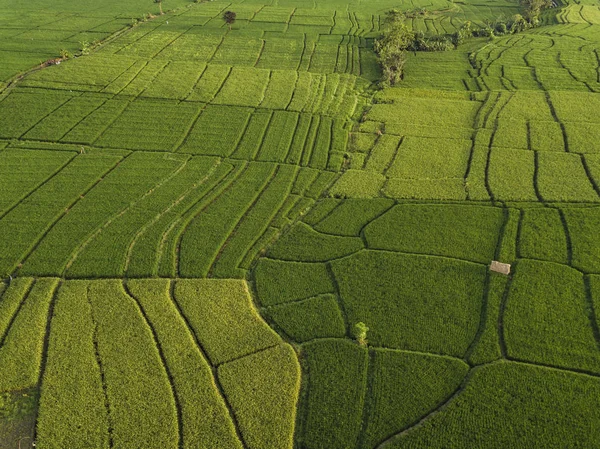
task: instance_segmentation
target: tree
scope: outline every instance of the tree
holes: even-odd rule
[[[357,342],[362,346],[366,346],[368,342],[367,339],[367,333],[369,329],[363,322],[359,322],[355,324],[355,329],[354,329]]]
[[[536,26],[539,24],[539,18],[542,10],[548,8],[552,6],[551,0],[521,0],[520,2],[522,7],[525,9],[524,16],[531,25]]]
[[[223,15],[223,19],[228,26],[229,28],[230,31],[231,29],[231,28],[236,19],[236,13],[232,11],[226,11]]]
[[[159,5],[160,16],[161,15],[165,14],[164,13],[162,7],[162,0],[155,0],[153,1]]]
[[[374,49],[378,56],[379,63],[382,69],[383,80],[382,81],[384,85],[394,85],[402,79],[403,73],[403,69],[406,59],[406,50],[413,45],[415,38],[414,34],[404,23],[402,16],[397,16],[393,18],[390,30],[381,37],[375,41]]]

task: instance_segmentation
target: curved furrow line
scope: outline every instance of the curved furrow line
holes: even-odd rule
[[[223,401],[228,411],[230,419],[234,426],[237,438],[242,444],[244,448],[248,448],[247,444],[241,432],[239,423],[230,403],[219,380],[217,372],[217,367],[213,364],[199,338],[191,324],[181,308],[175,296],[175,281],[171,280],[170,282],[169,295],[171,301],[175,307],[179,315],[184,322],[188,331],[193,338],[196,346],[201,355],[209,365],[212,373],[212,377],[217,388],[219,395]]]
[[[71,255],[62,272],[63,276],[69,269],[78,257],[93,240],[105,229],[112,224],[113,221],[125,214],[132,208],[147,197],[153,194],[155,190],[162,186],[182,171],[189,161],[190,157],[188,157],[178,168],[174,170],[167,176],[159,181],[151,187],[142,195],[129,205],[106,220],[99,226],[95,230],[91,232],[86,240],[78,245]]]
[[[169,381],[170,388],[173,398],[176,410],[178,433],[178,440],[177,445],[180,449],[184,447],[183,427],[181,399],[174,382],[172,373],[166,361],[163,348],[159,340],[156,330],[147,315],[139,300],[131,291],[128,286],[126,281],[122,280],[123,289],[135,304],[138,310],[143,318],[144,322],[152,334],[154,344],[157,348],[161,362]]]
[[[410,432],[419,428],[438,414],[443,411],[466,389],[467,385],[477,370],[481,367],[477,366],[470,369],[457,389],[443,402],[434,409],[417,421],[411,424],[404,429],[392,435],[378,444],[375,449],[383,449],[389,445],[402,439],[402,437]]]
[[[124,272],[127,273],[129,266],[132,252],[137,242],[142,235],[157,222],[174,208],[191,195],[193,191],[197,189],[209,179],[214,173],[217,168],[223,161],[220,158],[211,168],[209,172],[201,179],[194,184],[186,191],[176,199],[165,209],[161,213],[157,215],[150,221],[140,227],[134,238],[132,240],[128,248],[124,268]]]

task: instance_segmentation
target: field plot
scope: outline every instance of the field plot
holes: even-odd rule
[[[82,442],[93,447],[108,447],[109,443],[133,447],[212,447],[216,444],[231,448],[242,447],[263,448],[266,441],[278,443],[275,447],[292,447],[293,426],[299,383],[299,369],[295,354],[279,337],[262,322],[250,304],[249,292],[243,281],[185,281],[172,283],[168,280],[138,280],[125,283],[118,280],[92,281],[68,281],[61,283],[52,301],[53,313],[50,320],[47,305],[59,280],[40,279],[31,289],[8,335],[1,352],[15,364],[22,357],[31,356],[21,377],[10,381],[11,363],[3,363],[3,392],[10,387],[23,388],[36,381],[42,370],[39,414],[37,420],[38,445],[45,447],[81,446]],[[25,348],[9,357],[12,344],[28,315],[42,324],[30,350]],[[210,331],[197,321],[198,304],[220,316]],[[223,307],[222,299],[226,296],[235,303],[238,317],[225,318],[215,307]],[[218,336],[229,326],[228,322],[237,322],[238,332],[228,343],[220,342]],[[46,320],[49,320],[49,342],[40,368]],[[192,293],[198,289],[204,292],[200,302]],[[15,284],[4,294],[9,295],[20,286]],[[249,344],[248,336],[255,336],[255,343]],[[267,410],[278,412],[263,417]],[[222,354],[216,362],[212,354]],[[128,332],[122,332],[126,321]]]
[[[0,0],[0,323],[0,448],[347,449],[425,448],[600,447],[600,11],[596,0],[560,4],[542,12],[540,26],[511,34],[500,32],[525,9],[513,0],[468,2],[379,0],[185,1],[144,2],[136,0],[103,3],[36,0],[26,5]],[[450,50],[408,52],[402,82],[384,88],[374,42],[386,29],[386,14],[393,8],[407,13],[403,24],[426,44],[458,42],[467,26],[478,33]],[[489,271],[492,260],[510,264],[509,276]],[[222,18],[227,10],[237,13],[230,27]]]

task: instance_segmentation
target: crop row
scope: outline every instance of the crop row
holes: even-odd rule
[[[503,320],[504,334],[508,355],[519,360],[560,367],[577,369],[600,374],[600,358],[593,326],[590,320],[595,320],[588,313],[589,307],[583,274],[567,266],[554,263],[524,259],[519,261],[506,303]]]
[[[594,445],[600,436],[596,428],[590,429],[588,420],[600,419],[598,412],[599,383],[597,378],[518,363],[501,361],[473,370],[464,390],[435,415],[389,441],[388,448],[412,447],[459,448],[468,445],[495,448],[510,446],[515,439],[515,429],[519,429],[519,439],[525,444],[534,445],[543,440],[545,445],[558,446]],[[548,397],[555,398],[550,403]],[[515,408],[515,403],[521,404]]]
[[[98,281],[65,281],[59,288],[52,309],[47,348],[42,371],[40,405],[36,426],[38,447],[50,448],[85,444],[95,447],[126,445],[130,447],[212,447],[216,444],[234,448],[292,447],[299,379],[299,369],[295,354],[258,316],[253,309],[246,285],[241,281],[180,281],[171,286],[170,280],[137,280],[124,284],[116,280]],[[2,392],[38,384],[49,304],[59,280],[18,278],[4,292],[2,305],[19,311],[0,345],[0,357],[4,358]],[[220,358],[218,366],[212,357]],[[223,335],[231,335],[226,342]]]
[[[398,139],[385,135],[379,139],[365,159],[362,153],[353,153],[352,166],[358,165],[359,169],[352,169],[345,172],[330,191],[331,195],[353,198],[371,198],[381,196],[402,199],[463,200],[467,198],[481,200],[493,199],[506,201],[595,203],[599,201],[599,186],[600,172],[597,154],[579,154],[551,151],[537,151],[500,147],[490,148],[476,144],[469,148],[468,141],[450,140],[446,142],[456,142],[455,148],[438,139],[406,137],[399,146],[395,146]]]
[[[29,164],[37,159],[28,156],[39,154],[38,160],[43,163],[43,155],[51,155],[64,165],[41,184],[35,172],[31,184],[39,184],[31,193],[16,202],[0,219],[2,234],[8,236],[1,244],[0,269],[4,277],[17,272],[35,275],[64,275],[77,278],[113,277],[125,274],[135,277],[184,275],[189,276],[243,277],[252,260],[269,240],[310,206],[332,180],[334,173],[265,162],[222,161],[213,157],[138,152],[124,155],[96,152],[75,155],[71,153],[7,149],[2,154],[13,154],[19,164]],[[204,251],[196,251],[200,240]]]

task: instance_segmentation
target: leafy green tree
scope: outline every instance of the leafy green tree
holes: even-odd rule
[[[543,9],[549,8],[552,4],[551,0],[520,0],[521,5],[524,9],[524,16],[526,20],[534,26],[537,26],[539,23],[539,18]]]
[[[354,331],[357,342],[362,346],[366,346],[368,342],[367,339],[367,333],[369,329],[363,322],[359,322],[355,324],[355,326]]]
[[[236,13],[232,11],[226,11],[223,15],[223,19],[228,26],[230,31],[232,26],[236,19]]]
[[[390,30],[379,39],[375,41],[374,49],[378,56],[379,63],[382,70],[382,83],[385,85],[394,85],[402,79],[404,66],[406,59],[406,50],[413,45],[415,37],[414,33],[404,24],[403,16],[393,13],[387,16],[392,17]]]

